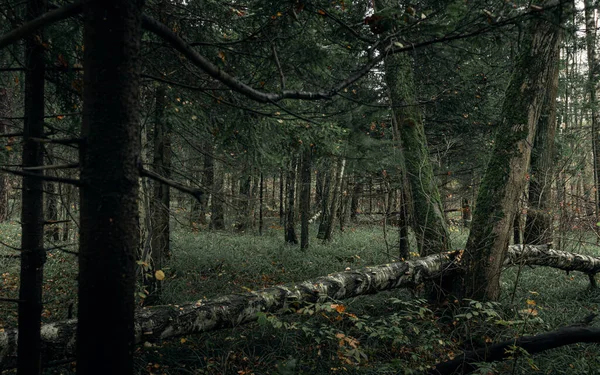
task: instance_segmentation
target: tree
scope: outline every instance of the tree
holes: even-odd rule
[[[312,148],[307,145],[304,149],[302,156],[301,171],[301,175],[300,182],[301,180],[300,203],[301,227],[301,249],[304,250],[308,249],[309,243],[309,231],[310,209],[311,175],[311,170]]]
[[[522,48],[505,95],[502,111],[502,118],[498,127],[493,150],[478,195],[471,228],[465,251],[465,262],[467,269],[463,281],[462,292],[466,297],[479,300],[497,300],[500,294],[500,277],[501,269],[507,250],[514,218],[520,197],[525,187],[527,173],[536,127],[547,92],[547,85],[553,81],[553,75],[558,59],[557,50],[560,38],[560,23],[562,12],[562,6],[556,6],[536,16],[530,21],[522,44]]]
[[[141,34],[142,1],[107,0],[84,3],[84,106],[82,140],[80,151],[81,179],[80,200],[81,204],[79,262],[80,266],[77,341],[77,371],[84,374],[133,374],[135,265],[139,237],[138,222],[138,186],[140,161],[138,116],[139,76],[138,71]]]
[[[18,374],[40,374],[42,370],[40,329],[42,308],[43,269],[46,258],[43,229],[44,220],[43,211],[43,170],[35,169],[28,175],[24,176],[22,184],[21,241],[21,263],[18,316],[19,333],[18,344]],[[36,140],[44,137],[45,49],[43,45],[43,35],[40,31],[27,38],[25,49],[26,66],[25,81],[25,119],[23,133],[23,144],[22,158],[23,168],[39,167],[43,165],[43,146]],[[48,3],[44,0],[29,0],[26,4],[27,19],[31,20],[45,13]]]
[[[449,238],[439,191],[429,158],[429,153],[425,136],[422,115],[416,101],[413,73],[412,60],[406,53],[386,56],[384,60],[385,74],[385,79],[392,105],[392,113],[398,126],[400,147],[403,158],[403,169],[408,183],[405,187],[408,191],[410,214],[413,220],[413,228],[416,235],[419,252],[424,256],[446,251],[450,246],[448,242]],[[378,0],[376,3],[377,9],[389,9],[392,4],[388,1]]]

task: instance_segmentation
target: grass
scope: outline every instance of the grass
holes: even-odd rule
[[[503,295],[500,304],[465,307],[451,311],[428,305],[406,290],[398,290],[341,301],[330,301],[287,316],[262,315],[259,322],[221,331],[168,340],[153,346],[143,345],[136,350],[136,361],[140,374],[332,374],[378,374],[419,373],[428,365],[459,352],[461,347],[478,346],[519,335],[546,331],[577,322],[600,308],[600,291],[589,290],[587,276],[576,272],[570,274],[549,268],[508,269],[503,276]],[[172,233],[172,256],[164,270],[167,277],[163,290],[165,303],[179,303],[266,287],[271,285],[308,279],[345,269],[389,262],[388,250],[379,226],[350,227],[343,233],[335,233],[333,242],[323,243],[313,238],[307,253],[283,243],[283,231],[276,225],[271,225],[262,237],[251,234],[200,231],[195,233],[180,228]],[[557,349],[532,357],[501,363],[485,369],[507,374],[585,374],[598,373],[600,354],[597,346],[581,344]],[[72,255],[57,251],[49,254],[46,270],[44,321],[64,319],[68,313],[68,301],[72,301],[76,293],[76,261]],[[16,298],[18,282],[18,259],[1,257],[2,277],[0,287],[1,297]],[[573,234],[570,249],[592,254],[599,254],[593,239]],[[6,222],[0,226],[2,241],[16,248],[20,241],[18,225]],[[0,326],[14,328],[16,321],[15,305],[2,303],[0,307]],[[455,247],[463,246],[467,234],[456,229],[452,233]],[[47,370],[51,374],[72,374],[72,367],[68,365]],[[395,242],[393,231],[388,231],[388,245]],[[0,255],[15,254],[13,250],[4,249]],[[506,325],[494,324],[501,319]]]

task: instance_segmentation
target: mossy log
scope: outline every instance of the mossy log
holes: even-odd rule
[[[361,295],[373,294],[381,291],[399,288],[413,288],[430,280],[437,280],[443,274],[447,277],[452,275],[457,269],[455,261],[461,253],[457,251],[401,262],[382,265],[332,274],[311,280],[272,287],[255,291],[225,296],[209,300],[203,300],[177,305],[160,306],[143,308],[137,311],[135,323],[135,339],[138,344],[148,342],[152,343],[173,337],[232,327],[257,320],[257,312],[283,313],[310,303],[331,299],[340,300]],[[506,262],[507,266],[518,264],[547,266],[569,271],[580,271],[589,274],[600,272],[600,258],[564,252],[550,249],[546,246],[510,246]],[[43,354],[45,362],[73,357],[75,348],[76,319],[42,325]],[[7,329],[0,333],[0,368],[9,368],[15,366],[17,329]]]

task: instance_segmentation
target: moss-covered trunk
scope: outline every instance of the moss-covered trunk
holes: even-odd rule
[[[556,51],[560,37],[560,18],[561,9],[554,8],[538,14],[529,24],[515,68],[505,95],[500,121],[494,143],[494,148],[479,190],[470,233],[465,250],[465,257],[467,272],[463,279],[462,291],[465,297],[481,300],[496,300],[500,293],[500,275],[510,238],[513,221],[520,197],[525,188],[532,145],[534,140],[535,130],[555,67],[558,62]]]
[[[392,112],[398,127],[398,133],[401,151],[403,155],[404,164],[403,168],[408,184],[407,188],[410,192],[409,196],[411,200],[409,206],[410,215],[413,219],[413,228],[416,235],[420,254],[424,256],[445,251],[449,248],[449,237],[437,182],[431,166],[420,107],[415,105],[416,99],[413,72],[413,60],[408,54],[395,54],[387,56],[384,60],[385,80],[388,88],[392,106]],[[376,9],[383,9],[393,6],[393,2],[389,0],[376,0]]]

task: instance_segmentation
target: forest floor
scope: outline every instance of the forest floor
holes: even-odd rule
[[[328,301],[282,316],[262,315],[257,322],[230,329],[169,340],[157,345],[143,345],[136,350],[136,358],[140,374],[281,374],[417,374],[439,361],[453,358],[463,348],[474,348],[520,335],[540,333],[578,322],[600,308],[600,290],[590,290],[587,275],[575,272],[569,275],[554,269],[539,267],[507,270],[503,276],[503,296],[499,303],[472,303],[467,307],[430,306],[417,291],[397,290],[341,301]],[[385,241],[381,226],[369,225],[349,227],[327,244],[312,237],[310,249],[306,252],[283,243],[283,231],[278,225],[271,225],[263,235],[224,232],[192,231],[180,227],[172,232],[172,255],[165,269],[164,304],[175,304],[257,289],[278,284],[305,280],[350,268],[386,263],[394,259],[395,229],[390,227]],[[553,350],[533,357],[515,353],[519,359],[482,367],[479,373],[526,374],[597,374],[600,367],[600,349],[597,345],[581,344]],[[76,306],[71,304],[76,294],[77,257],[62,251],[51,251],[46,266],[44,322],[61,320],[76,312]],[[6,248],[0,252],[0,297],[16,298],[18,289],[18,258],[12,257],[17,251]],[[586,234],[570,233],[565,250],[598,255],[600,250]],[[0,225],[0,234],[7,245],[17,247],[20,241],[19,225],[13,223]],[[16,326],[16,306],[4,302],[0,307],[0,328]],[[467,232],[452,227],[454,248],[464,246]],[[74,363],[46,370],[48,374],[74,374]]]

